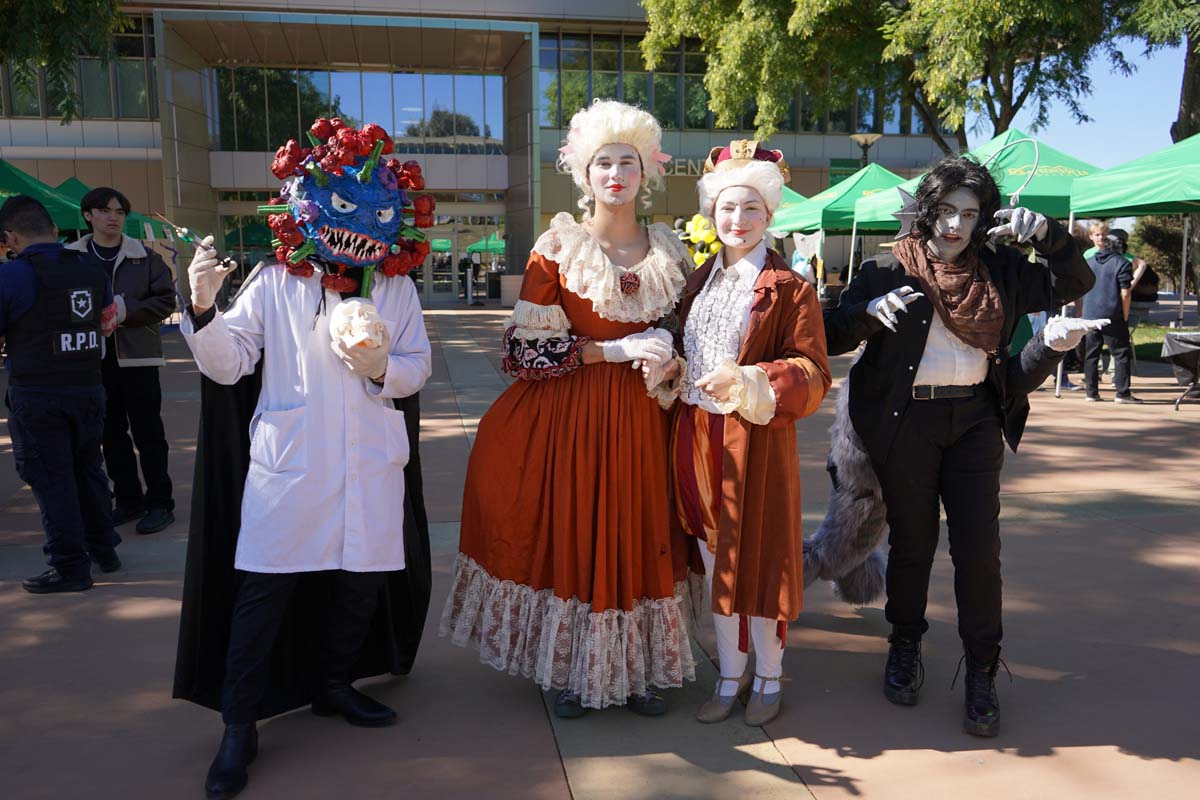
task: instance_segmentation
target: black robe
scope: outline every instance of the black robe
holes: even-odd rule
[[[249,428],[261,386],[261,359],[254,373],[227,387],[201,376],[201,417],[197,440],[188,547],[173,696],[220,711],[232,612],[240,584],[240,573],[234,569],[242,496],[249,463]],[[393,402],[405,415],[411,457],[403,472],[405,497],[404,542],[406,569],[389,573],[366,640],[352,674],[354,679],[383,674],[407,674],[413,666],[429,606],[432,580],[428,525],[424,504],[418,441],[420,415],[418,394]],[[295,591],[272,652],[268,687],[257,712],[260,720],[309,704],[318,677],[316,647],[318,610],[330,594],[329,572],[307,573]]]

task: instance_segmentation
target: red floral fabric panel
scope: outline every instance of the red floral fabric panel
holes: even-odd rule
[[[502,368],[508,374],[520,380],[542,380],[566,376],[583,365],[582,348],[589,338],[571,336],[542,339],[525,339],[514,335],[517,326],[510,326],[504,334],[505,355],[502,361]]]

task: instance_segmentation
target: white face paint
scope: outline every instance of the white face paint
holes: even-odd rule
[[[722,190],[717,197],[714,207],[714,216],[715,226],[718,237],[724,245],[735,250],[744,251],[755,247],[762,241],[772,216],[758,190],[748,186],[734,186]]]
[[[954,262],[970,244],[972,235],[979,222],[980,210],[979,200],[973,192],[960,186],[949,193],[938,203],[938,213],[934,226],[933,235],[928,244],[930,250],[942,261]]]
[[[626,205],[636,199],[642,179],[642,166],[637,150],[631,145],[614,143],[603,146],[596,151],[588,168],[588,181],[592,192],[598,203],[614,206]]]

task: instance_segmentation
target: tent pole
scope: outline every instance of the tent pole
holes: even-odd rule
[[[1179,306],[1177,324],[1177,328],[1182,328],[1184,319],[1184,309],[1186,293],[1186,280],[1187,274],[1190,218],[1188,214],[1183,214],[1183,233],[1182,246],[1181,275],[1179,291]]]
[[[825,231],[822,227],[819,232],[820,239],[819,240],[817,250],[818,261],[820,265],[817,276],[818,280],[817,285],[818,295],[820,295],[824,288],[826,282],[824,265],[825,261],[823,255],[823,247],[825,239]]]
[[[1060,399],[1064,373],[1064,359],[1060,360],[1056,368],[1055,377],[1055,397]],[[1070,211],[1068,221],[1068,233],[1074,238],[1074,233],[1075,213]],[[1066,316],[1067,306],[1064,304],[1059,311],[1062,316]]]
[[[842,282],[843,288],[848,284],[853,273],[854,259],[857,241],[857,220],[855,219],[852,224],[851,239],[851,248],[846,273]]]

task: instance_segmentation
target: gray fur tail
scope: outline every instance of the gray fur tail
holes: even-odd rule
[[[835,592],[839,598],[856,605],[872,604],[881,596],[885,587],[886,558],[877,548],[887,535],[886,511],[877,477],[861,442],[850,421],[848,408],[849,384],[847,379],[840,389],[835,408],[835,420],[830,429],[831,445],[828,469],[833,483],[827,514],[816,533],[803,543],[804,577],[806,586],[818,579],[835,582]]]

